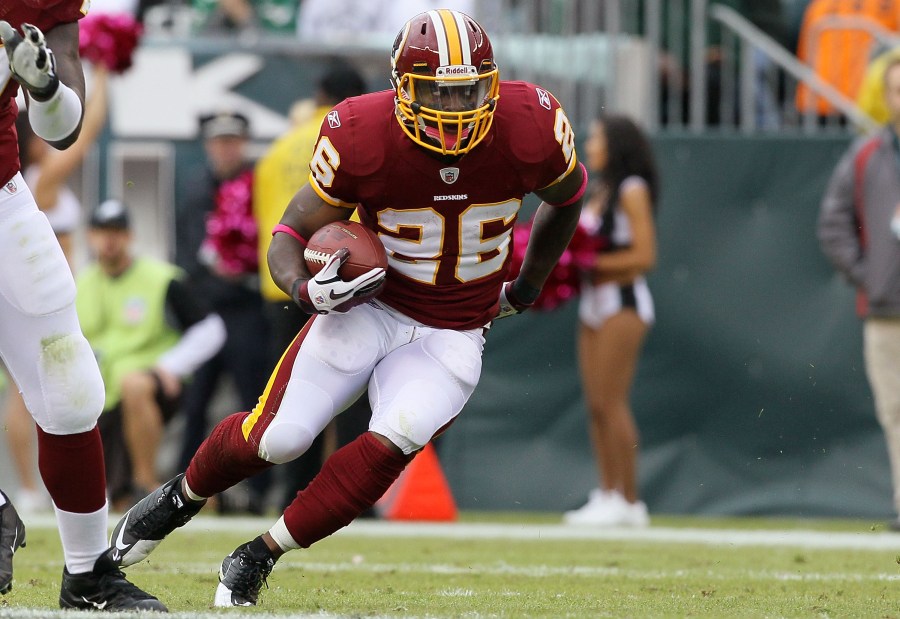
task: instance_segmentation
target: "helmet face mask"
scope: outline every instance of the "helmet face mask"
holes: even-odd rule
[[[499,91],[499,78],[489,40],[479,24],[462,13],[441,9],[420,14],[408,22],[395,41],[392,53],[392,82],[395,88],[396,117],[407,136],[424,148],[445,155],[461,155],[468,152],[484,139],[491,125]]]

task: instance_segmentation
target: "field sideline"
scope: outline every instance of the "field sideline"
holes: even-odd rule
[[[761,530],[655,526],[644,529],[614,528],[605,529],[552,523],[468,522],[440,523],[416,522],[391,522],[376,520],[358,520],[335,535],[344,536],[456,539],[563,540],[606,540],[702,544],[732,546],[791,546],[822,549],[873,550],[900,550],[900,532],[876,531],[874,525],[856,532],[824,531],[808,529],[772,530]],[[219,532],[241,533],[253,536],[266,530],[274,521],[275,517],[221,517],[200,515],[194,518],[185,531],[214,533]],[[55,520],[51,514],[27,518],[28,529],[56,529]],[[114,525],[118,517],[111,514],[110,523]]]
[[[900,535],[866,522],[831,524],[826,521],[770,521],[755,519],[658,518],[661,524],[639,530],[563,526],[545,516],[524,516],[521,520],[473,521],[470,516],[460,523],[398,523],[362,520],[307,550],[290,553],[279,562],[257,608],[220,611],[209,607],[219,562],[233,547],[266,529],[274,519],[200,516],[170,537],[148,561],[128,570],[131,579],[163,599],[173,611],[170,617],[218,617],[239,613],[262,617],[650,617],[900,617],[900,597],[895,593],[900,576]],[[0,619],[93,616],[97,614],[57,611],[59,556],[53,517],[28,518],[29,546],[17,556],[15,590],[0,600]],[[106,617],[135,615],[105,613]]]

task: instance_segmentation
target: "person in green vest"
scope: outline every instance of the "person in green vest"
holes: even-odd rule
[[[132,233],[128,211],[120,201],[108,199],[90,213],[88,243],[94,260],[78,274],[76,308],[84,333],[98,361],[105,387],[105,405],[99,423],[103,439],[110,499],[114,509],[127,509],[136,497],[157,486],[156,460],[165,425],[178,411],[183,384],[197,367],[217,353],[225,341],[226,333],[224,322],[193,291],[182,270],[174,265],[132,253]]]

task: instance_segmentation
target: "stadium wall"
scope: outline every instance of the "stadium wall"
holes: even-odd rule
[[[640,468],[641,489],[652,512],[666,513],[884,517],[891,514],[891,486],[886,451],[866,382],[861,350],[861,325],[854,313],[853,291],[833,271],[819,250],[814,229],[820,198],[835,163],[847,145],[847,138],[785,137],[751,138],[734,135],[697,137],[662,136],[654,140],[665,182],[658,219],[659,265],[650,278],[658,315],[640,365],[633,402],[642,437]],[[529,314],[496,324],[489,334],[481,384],[464,412],[439,443],[441,459],[461,509],[561,511],[579,506],[595,481],[575,360],[576,306],[572,303],[554,312]]]

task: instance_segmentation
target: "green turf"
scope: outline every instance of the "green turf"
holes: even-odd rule
[[[223,613],[262,613],[268,616],[425,617],[863,617],[883,618],[900,617],[900,550],[830,550],[796,546],[783,547],[585,539],[455,539],[362,536],[349,531],[322,541],[309,550],[288,553],[276,566],[258,607]],[[209,613],[218,567],[225,554],[253,535],[246,532],[211,532],[189,525],[173,534],[147,561],[127,570],[133,581],[157,595],[183,617]],[[0,600],[0,617],[28,616],[25,609],[55,609],[61,568],[58,540],[52,528],[32,528],[27,547],[16,556],[16,580],[13,592]],[[779,521],[783,530],[823,530],[867,534],[869,522],[732,519],[718,520],[670,517],[661,519],[667,527],[695,528],[770,529]],[[477,515],[464,515],[464,521],[556,523],[542,515]]]

